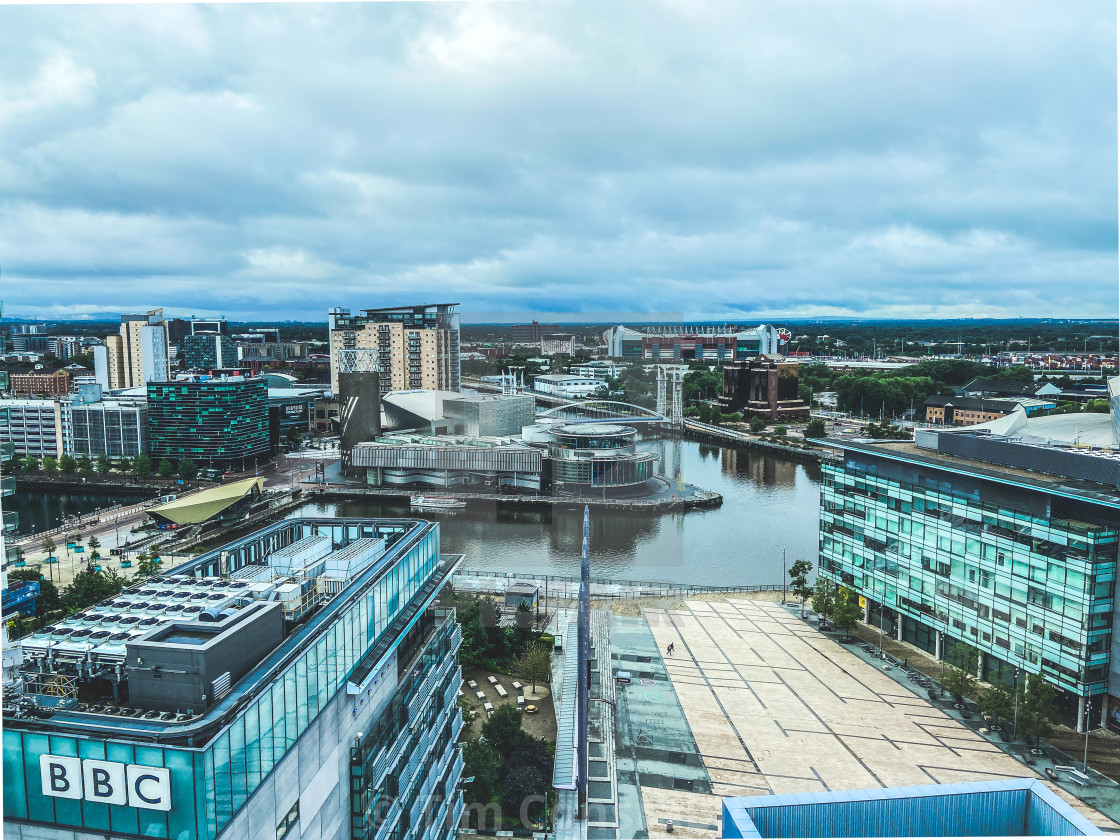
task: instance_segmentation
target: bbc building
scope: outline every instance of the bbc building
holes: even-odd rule
[[[439,526],[419,520],[295,518],[279,522],[126,590],[111,600],[23,638],[19,681],[5,692],[3,714],[4,835],[8,838],[171,838],[193,840],[223,838],[444,840],[453,836],[462,815],[458,648],[462,637],[453,612],[436,606],[437,595],[462,558],[441,554]]]

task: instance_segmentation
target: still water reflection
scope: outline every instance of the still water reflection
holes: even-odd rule
[[[722,508],[665,515],[639,514],[592,510],[592,574],[597,577],[717,585],[749,585],[781,582],[783,548],[791,561],[802,556],[816,562],[820,468],[689,441],[662,439],[642,441],[639,448],[661,455],[660,470],[670,477],[680,473],[686,482],[721,493],[724,499]],[[476,503],[452,516],[440,516],[444,552],[465,554],[465,568],[504,573],[543,572],[578,576],[583,509],[513,509],[488,503]],[[308,505],[293,515],[393,516],[408,515],[408,504],[361,501]]]

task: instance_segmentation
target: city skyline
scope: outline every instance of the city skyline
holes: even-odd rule
[[[455,298],[467,323],[504,311],[564,321],[615,311],[642,320],[766,321],[787,318],[1115,317],[1117,307],[1115,6],[1044,3],[803,5],[666,4],[602,8],[569,4],[393,4],[6,8],[0,73],[9,83],[0,103],[0,252],[7,314],[47,320],[164,307],[170,316],[223,314],[238,320],[305,320],[309,309]]]

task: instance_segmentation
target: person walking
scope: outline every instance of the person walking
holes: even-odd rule
[[[671,656],[673,654],[675,643],[670,643],[667,648],[667,655]]]

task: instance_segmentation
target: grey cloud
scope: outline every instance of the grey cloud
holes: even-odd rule
[[[235,317],[309,317],[338,302],[356,307],[453,296],[469,311],[673,311],[718,317],[728,309],[796,315],[1115,315],[1117,307],[1115,14],[1113,4],[1045,2],[679,2],[549,2],[511,4],[204,5],[0,8],[0,252],[7,312],[20,315],[151,303],[195,312],[207,307]]]

